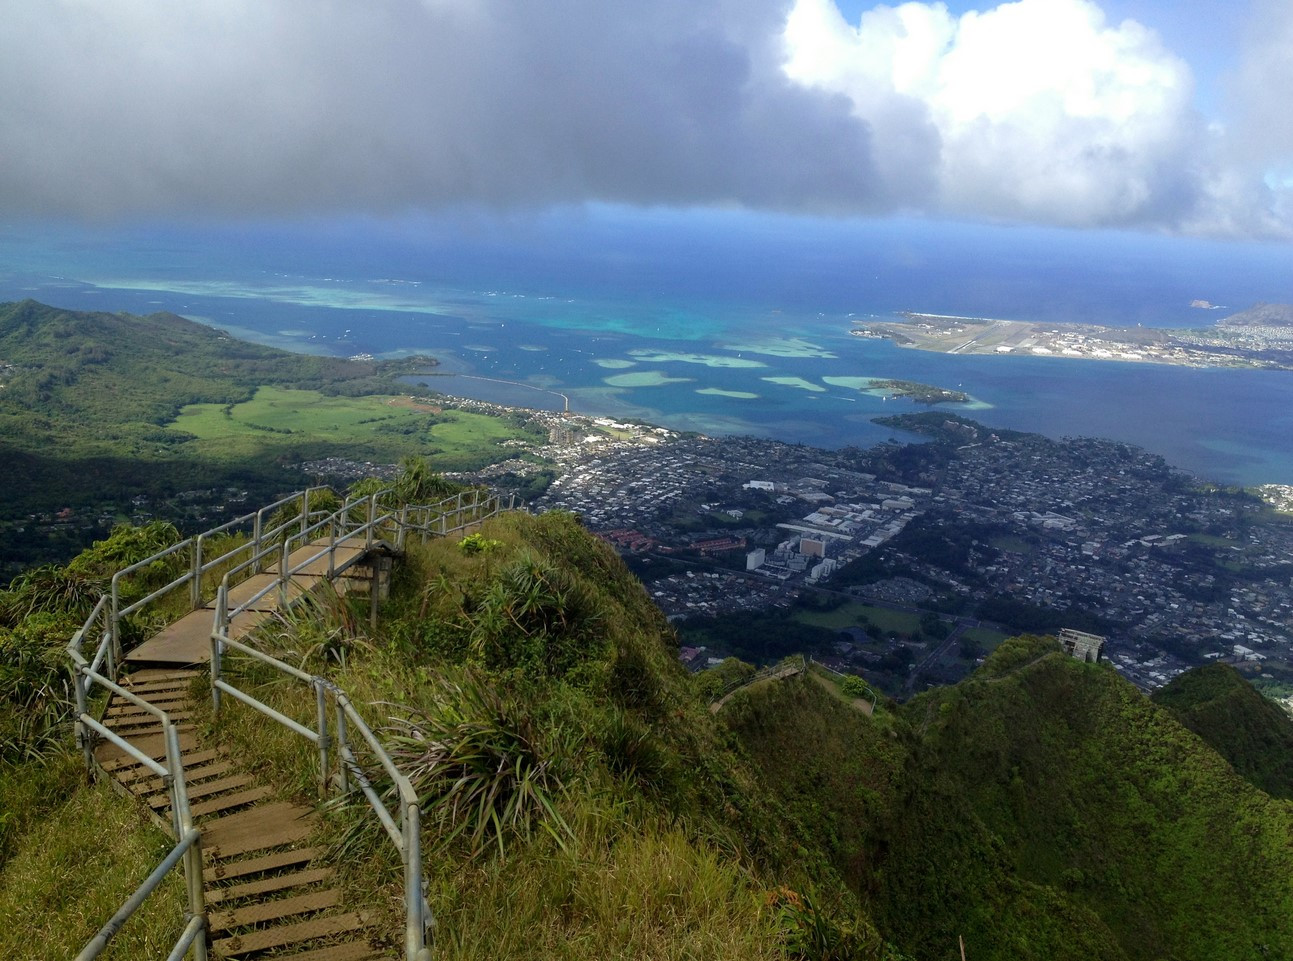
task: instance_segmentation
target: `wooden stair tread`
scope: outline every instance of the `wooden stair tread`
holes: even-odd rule
[[[262,929],[216,941],[213,946],[217,955],[228,958],[249,954],[277,947],[307,942],[314,939],[334,935],[355,932],[365,929],[369,922],[367,916],[359,913],[348,913],[311,919],[301,922]]]
[[[203,845],[213,858],[230,857],[303,841],[312,832],[317,815],[310,809],[290,802],[276,802],[258,806],[251,810],[227,815],[203,827]]]
[[[272,893],[306,885],[317,884],[331,879],[334,874],[333,868],[321,867],[279,874],[256,881],[251,881],[208,890],[206,894],[207,903],[213,905],[248,897]]]
[[[314,912],[337,906],[341,899],[338,889],[330,888],[290,897],[266,901],[225,911],[213,911],[209,916],[210,930],[214,933],[226,932],[234,928],[262,923]]]
[[[283,956],[284,961],[300,961],[378,961],[392,957],[374,948],[368,939],[360,941],[352,941]]]
[[[184,762],[186,783],[191,797],[195,787],[210,779],[227,773],[233,766],[232,762],[226,759],[218,760],[204,766],[192,767],[185,757]],[[144,796],[164,790],[164,785],[160,778],[155,777],[145,782],[142,777],[136,777],[129,780],[119,779],[138,795]]]
[[[209,883],[213,881],[231,879],[307,863],[323,853],[323,848],[307,847],[278,852],[246,860],[217,864],[203,871],[204,882]],[[211,849],[207,848],[208,854]]]
[[[157,779],[154,773],[134,759],[126,756],[121,759],[104,762],[103,766],[115,779],[124,784],[128,784],[141,779],[150,777]],[[186,771],[189,767],[204,764],[223,756],[220,751],[211,749],[195,752],[183,752],[183,761]],[[159,759],[164,761],[164,752]]]
[[[138,695],[150,704],[164,711],[168,711],[175,705],[188,705],[191,699],[185,694],[168,695],[164,697],[148,696],[142,694]],[[114,703],[104,715],[110,718],[135,713],[142,713],[144,709],[129,701],[123,699],[118,702],[114,698]]]
[[[197,806],[191,803],[201,798],[244,787],[255,782],[249,775],[235,775],[235,776],[214,781],[210,781],[195,785],[186,785],[188,794],[195,816],[197,816]],[[169,791],[163,788],[155,792],[146,799],[148,803],[155,811],[170,805]]]
[[[237,807],[242,807],[264,799],[273,793],[273,789],[266,786],[260,786],[227,795],[199,804],[191,805],[191,811],[194,818],[202,817]]]

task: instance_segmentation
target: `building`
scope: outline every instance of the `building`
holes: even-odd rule
[[[820,539],[803,537],[800,541],[799,548],[800,553],[805,556],[809,556],[821,558],[825,558],[825,543],[824,539]]]
[[[754,571],[764,565],[766,558],[766,552],[764,548],[758,548],[746,554],[746,571]]]
[[[1098,663],[1101,659],[1106,641],[1105,637],[1066,628],[1060,631],[1059,640],[1066,653],[1075,658],[1090,663]]]

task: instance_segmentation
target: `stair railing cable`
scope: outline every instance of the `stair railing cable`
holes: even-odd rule
[[[805,669],[805,658],[801,655],[794,655],[798,662],[797,667],[792,658],[757,670],[752,674],[731,681],[710,698],[711,707],[742,688],[753,684],[765,679],[777,676],[785,672],[796,673]]]

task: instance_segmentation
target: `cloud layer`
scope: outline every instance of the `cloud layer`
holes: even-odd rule
[[[98,216],[248,216],[427,209],[457,204],[509,207],[590,200],[645,205],[726,205],[851,215],[899,210],[1080,226],[1135,225],[1196,232],[1281,233],[1280,189],[1262,183],[1268,172],[1293,156],[1293,130],[1284,111],[1238,110],[1234,131],[1206,126],[1193,110],[1191,70],[1148,30],[1132,22],[1111,25],[1091,0],[1021,0],[956,19],[940,3],[876,7],[848,25],[830,0],[546,0],[274,0],[182,0],[164,5],[145,0],[0,0],[0,118],[6,141],[0,164],[0,209],[11,214]],[[1269,12],[1286,30],[1256,32],[1234,95],[1245,106],[1272,83],[1289,90],[1293,19],[1271,0]],[[1241,145],[1272,128],[1280,133],[1258,153]]]

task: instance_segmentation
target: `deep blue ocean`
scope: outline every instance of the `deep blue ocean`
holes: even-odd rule
[[[729,213],[689,214],[589,209],[504,218],[466,214],[387,221],[335,221],[279,226],[0,227],[0,299],[33,298],[63,307],[133,312],[173,311],[278,347],[337,355],[429,353],[443,362],[431,386],[444,392],[522,405],[572,409],[715,433],[750,433],[821,446],[870,445],[895,435],[871,419],[922,407],[861,389],[869,377],[907,379],[967,391],[972,405],[946,407],[990,425],[1061,435],[1104,436],[1136,443],[1207,479],[1230,483],[1293,483],[1293,372],[1208,370],[1054,358],[938,355],[849,336],[852,319],[910,310],[1012,319],[1154,326],[1204,326],[1258,301],[1293,302],[1293,250],[1286,246],[892,220],[862,223]],[[1189,307],[1196,298],[1225,306],[1212,312]]]

